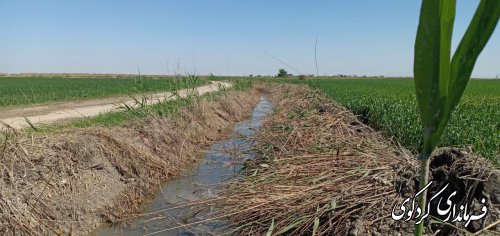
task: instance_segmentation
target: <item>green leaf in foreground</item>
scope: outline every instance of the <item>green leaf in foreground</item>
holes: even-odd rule
[[[451,82],[449,87],[451,104],[449,104],[450,109],[454,109],[460,100],[461,97],[471,76],[474,66],[479,55],[482,51],[493,33],[499,20],[500,14],[500,1],[496,0],[485,0],[481,1],[471,22],[456,51],[451,62],[450,78]]]
[[[452,31],[455,15],[456,0],[423,0],[415,47],[414,72],[416,92],[421,119],[424,127],[424,153],[429,155],[443,131],[444,122],[449,116],[449,112],[446,108],[448,89]]]
[[[500,14],[500,0],[481,0],[473,18],[450,63],[451,40],[456,6],[456,0],[423,0],[421,8],[420,17],[415,46],[414,69],[415,85],[419,110],[424,129],[424,144],[419,158],[421,162],[420,190],[428,183],[429,158],[433,150],[437,145],[451,117],[452,113],[459,101],[471,76],[476,60],[491,36],[498,22]],[[424,191],[419,200],[419,207],[423,211],[421,215],[425,215],[426,191]],[[423,235],[423,223],[416,226],[415,235]]]
[[[420,19],[415,46],[414,71],[416,92],[419,110],[424,129],[424,149],[420,158],[424,159],[429,156],[438,143],[450,118],[464,91],[472,73],[476,60],[491,36],[498,22],[500,14],[500,0],[482,0],[479,5],[473,18],[450,63],[451,40],[456,4],[456,0],[423,0]]]

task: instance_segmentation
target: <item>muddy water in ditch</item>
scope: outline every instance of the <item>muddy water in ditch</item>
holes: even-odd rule
[[[217,209],[206,204],[202,208],[197,203],[194,208],[190,204],[217,197],[221,184],[231,178],[235,178],[242,165],[243,161],[254,156],[251,152],[252,144],[249,140],[254,134],[255,129],[261,125],[264,117],[270,113],[272,109],[271,102],[263,96],[255,108],[250,119],[236,124],[231,138],[211,146],[210,150],[205,152],[202,159],[192,168],[188,170],[180,177],[169,182],[161,188],[153,203],[146,207],[141,217],[134,220],[129,227],[111,227],[105,224],[89,235],[103,236],[114,235],[180,235],[184,236],[193,235],[206,235],[228,230],[223,222],[216,220],[210,220],[217,213]],[[193,225],[188,224],[200,221],[204,222]]]

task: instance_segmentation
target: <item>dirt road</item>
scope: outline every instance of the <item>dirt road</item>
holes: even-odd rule
[[[126,97],[117,97],[95,100],[76,102],[68,102],[57,104],[44,105],[32,107],[0,110],[0,130],[9,127],[16,129],[21,129],[30,126],[27,119],[34,125],[38,125],[54,123],[62,120],[82,118],[96,116],[100,114],[117,110],[126,105],[136,108],[140,106],[137,101],[128,96]],[[212,84],[198,87],[193,89],[186,89],[177,91],[180,97],[186,97],[191,93],[196,92],[200,95],[218,90],[219,86],[231,87],[231,84],[227,82],[212,81]],[[150,105],[158,103],[162,101],[172,100],[177,98],[173,92],[165,92],[161,93],[149,94],[145,97],[145,104]],[[138,100],[141,101],[143,98],[137,95]]]

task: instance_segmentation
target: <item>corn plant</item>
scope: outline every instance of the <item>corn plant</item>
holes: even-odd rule
[[[420,16],[415,45],[414,64],[414,80],[420,116],[423,124],[423,147],[419,156],[421,163],[420,189],[427,185],[429,168],[429,158],[432,152],[437,145],[454,110],[458,103],[471,76],[476,60],[491,36],[498,22],[500,14],[500,0],[481,0],[471,21],[455,53],[451,59],[451,43],[456,5],[456,0],[422,0]],[[422,211],[422,217],[425,213],[426,191],[419,198],[419,206]],[[423,223],[416,225],[415,235],[423,235]]]

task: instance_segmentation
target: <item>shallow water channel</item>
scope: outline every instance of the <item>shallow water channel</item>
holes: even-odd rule
[[[266,97],[262,97],[254,109],[250,119],[236,124],[233,132],[230,138],[211,146],[209,150],[205,151],[202,159],[191,168],[187,170],[179,177],[171,180],[162,187],[152,203],[146,206],[142,214],[134,220],[130,226],[122,227],[112,227],[108,225],[103,225],[90,234],[97,236],[120,235],[174,235],[178,236],[205,235],[228,230],[223,222],[218,220],[210,220],[219,210],[206,204],[193,204],[216,198],[220,190],[221,184],[230,179],[235,178],[242,167],[243,161],[254,156],[251,152],[252,144],[250,140],[254,135],[255,130],[261,125],[263,120],[272,110],[272,104]],[[203,221],[203,223],[192,225],[188,224]]]

